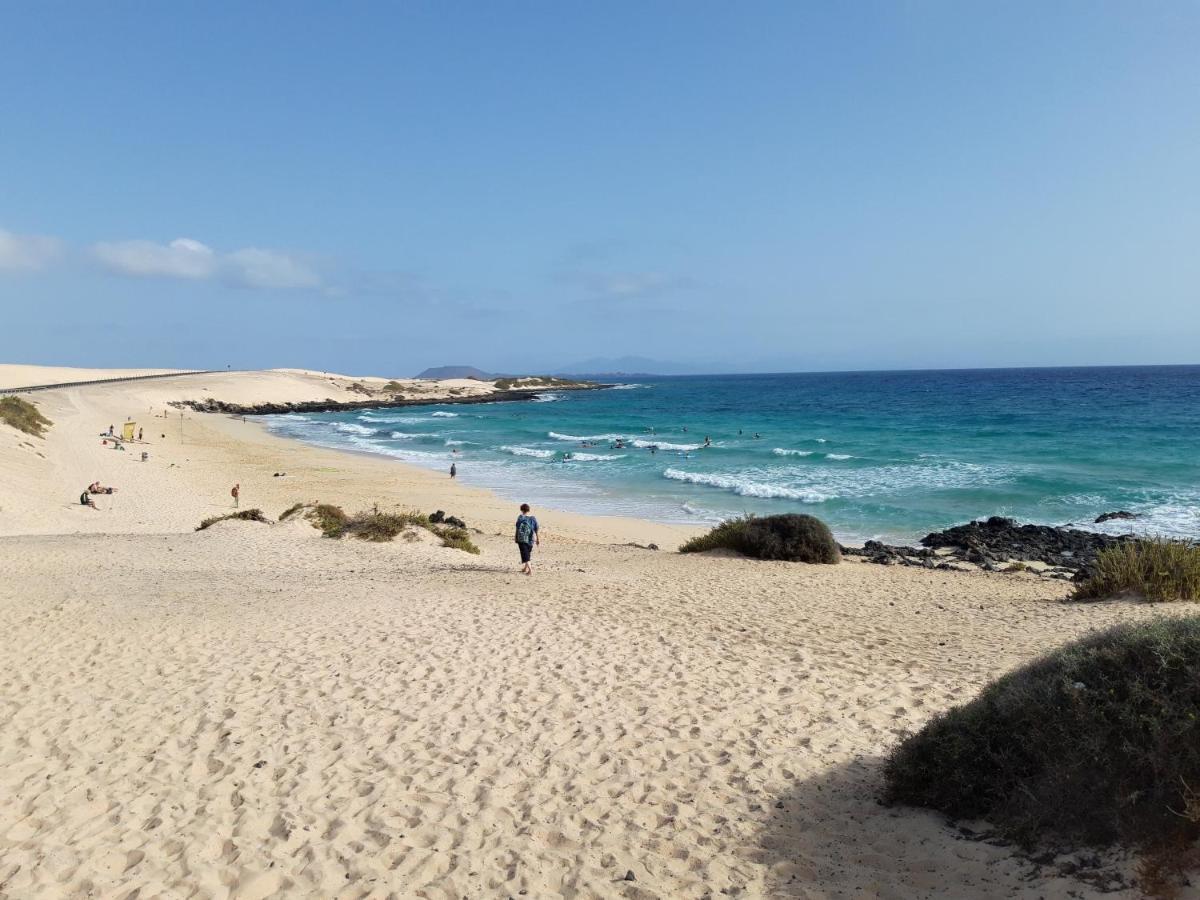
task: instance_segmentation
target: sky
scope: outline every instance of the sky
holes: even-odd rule
[[[358,374],[409,375],[431,365],[467,364],[505,373],[560,370],[580,361],[637,355],[695,372],[1200,363],[1200,2],[646,2],[46,3],[0,5],[0,361],[85,366],[235,368],[294,366]]]

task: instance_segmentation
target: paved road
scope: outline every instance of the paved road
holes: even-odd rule
[[[73,382],[69,382],[41,385],[34,385],[11,388],[0,388],[0,394],[10,394],[45,390],[101,384],[169,378],[194,375],[211,374],[227,370],[195,370],[169,373],[138,376],[130,376]]]

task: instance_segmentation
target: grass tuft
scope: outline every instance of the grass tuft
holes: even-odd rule
[[[340,538],[348,535],[374,542],[388,542],[412,528],[422,528],[439,537],[444,546],[478,555],[481,550],[470,540],[469,533],[463,528],[431,523],[427,515],[414,511],[380,512],[377,508],[348,516],[341,507],[329,504],[297,503],[280,515],[281,523],[306,509],[305,517],[328,538]]]
[[[1200,690],[1200,616],[1119,626],[1065,646],[987,685],[976,699],[934,718],[918,733],[908,736],[894,749],[885,765],[885,801],[936,809],[956,819],[986,819],[1004,836],[1026,846],[1053,845],[1068,849],[1117,843],[1144,850],[1192,843],[1200,834]]]
[[[278,521],[282,522],[286,521],[303,510],[310,507],[313,505],[303,502],[298,502],[287,509],[280,514]]]
[[[840,561],[840,549],[826,525],[817,518],[802,514],[784,514],[762,517],[748,516],[724,521],[705,534],[692,538],[680,547],[680,553],[702,552],[717,549],[729,549],[749,557],[760,559],[832,564]]]
[[[271,522],[260,509],[255,508],[246,510],[208,518],[204,520],[196,527],[196,531],[204,530],[219,522],[230,520],[254,521],[268,524]]]
[[[39,438],[43,437],[45,429],[51,426],[52,422],[40,413],[35,405],[23,399],[13,396],[0,397],[0,421],[22,432]]]
[[[1074,597],[1080,600],[1103,599],[1124,595],[1160,602],[1200,600],[1200,546],[1192,543],[1155,538],[1125,542],[1099,552],[1091,576],[1077,586]]]

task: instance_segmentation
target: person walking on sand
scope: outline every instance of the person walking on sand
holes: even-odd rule
[[[240,483],[236,483],[231,490],[231,495],[233,499],[234,508],[237,509],[239,505]]]
[[[518,547],[523,568],[521,573],[532,576],[531,556],[535,544],[540,545],[539,528],[537,520],[534,516],[530,515],[530,505],[524,502],[520,507],[521,514],[516,521],[515,532],[515,541]]]
[[[449,473],[452,480],[456,477],[457,470],[456,469],[456,464],[452,462]]]

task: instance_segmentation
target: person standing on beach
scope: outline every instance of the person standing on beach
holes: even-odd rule
[[[240,483],[236,483],[231,490],[231,496],[232,496],[235,509],[237,509],[239,505]]]
[[[515,532],[515,540],[518,546],[523,567],[522,574],[532,575],[531,555],[535,544],[540,545],[539,528],[537,520],[534,516],[530,515],[530,505],[524,502],[520,508],[521,514],[516,521]]]
[[[449,473],[452,480],[456,477],[456,464],[452,462]]]

